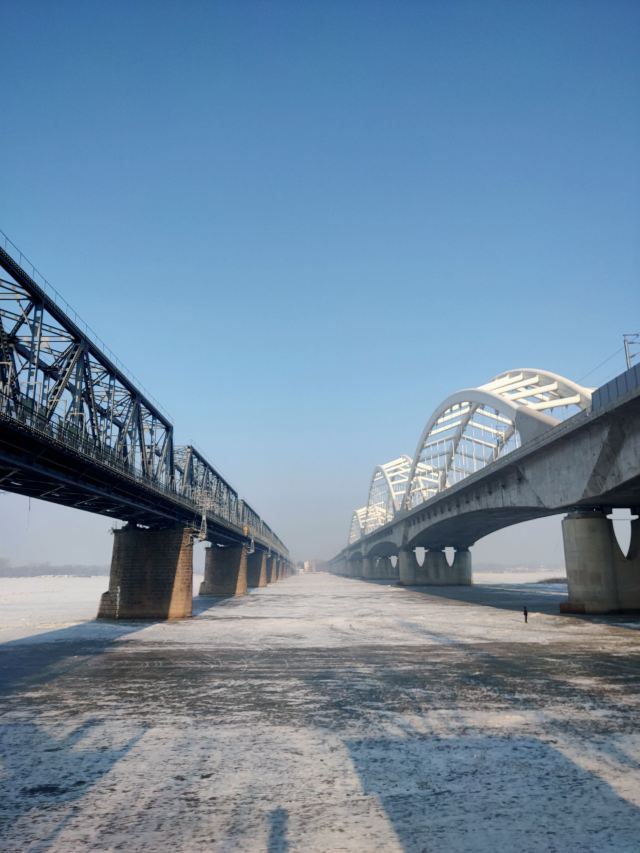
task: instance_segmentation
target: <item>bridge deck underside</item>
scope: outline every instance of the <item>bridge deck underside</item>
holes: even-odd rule
[[[111,518],[157,528],[173,523],[199,527],[201,519],[194,510],[180,499],[149,487],[133,478],[116,472],[57,443],[49,441],[25,428],[0,418],[0,490],[16,493],[104,515]],[[224,526],[214,517],[207,515],[207,539],[218,544],[236,544],[247,540],[242,530]]]

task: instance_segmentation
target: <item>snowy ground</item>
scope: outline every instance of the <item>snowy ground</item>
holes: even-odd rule
[[[557,614],[566,587],[523,582],[523,576],[499,574],[472,588],[412,589],[320,575],[291,578],[241,599],[198,601],[196,619],[155,625],[91,622],[107,578],[0,579],[0,849],[4,851],[84,850],[285,851],[630,851],[640,851],[640,632],[634,619],[581,619]],[[532,614],[525,626],[520,609],[526,603]]]

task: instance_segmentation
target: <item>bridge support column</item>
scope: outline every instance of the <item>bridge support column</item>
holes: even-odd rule
[[[192,582],[193,530],[179,526],[160,530],[148,530],[130,524],[114,532],[114,539],[108,592],[102,595],[98,612],[98,619],[140,619],[159,620],[191,617],[192,613]]]
[[[444,550],[430,549],[425,551],[424,561],[422,567],[418,566],[415,583],[426,585],[439,585],[447,583],[446,574],[448,567]]]
[[[247,593],[247,551],[245,546],[220,547],[213,545],[205,549],[205,575],[199,591],[200,596],[239,596]]]
[[[398,557],[399,581],[401,585],[413,585],[417,583],[416,578],[419,567],[416,558],[415,553],[413,549],[407,549],[401,548]]]
[[[617,542],[612,523],[601,511],[580,511],[571,513],[563,520],[562,525],[568,588],[568,601],[560,607],[565,612],[601,613],[640,609],[640,527],[637,519],[632,522],[632,538],[628,557],[624,556]]]
[[[360,556],[356,558],[351,560],[351,577],[360,579],[364,577],[363,564],[363,560]]]
[[[376,561],[376,557],[368,557],[364,556],[362,560],[362,577],[365,579],[373,579],[376,577],[375,570],[376,566],[375,565]]]
[[[398,580],[398,566],[397,561],[395,567],[392,563],[390,557],[386,556],[386,557],[381,558],[380,564],[381,578],[388,580]]]
[[[267,583],[271,584],[275,582],[277,569],[276,564],[276,559],[274,555],[269,555],[267,558]]]
[[[468,548],[457,548],[455,554],[453,564],[450,569],[451,580],[448,582],[452,585],[472,585],[472,562],[471,553]]]
[[[247,562],[247,586],[250,588],[261,588],[267,586],[267,559],[266,552],[262,551],[257,551],[248,555]]]

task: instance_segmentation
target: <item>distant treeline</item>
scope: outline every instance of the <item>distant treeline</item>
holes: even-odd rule
[[[34,577],[47,575],[52,576],[72,576],[85,577],[110,574],[107,566],[85,565],[52,565],[48,563],[38,563],[19,566],[11,565],[6,558],[0,558],[0,578]]]

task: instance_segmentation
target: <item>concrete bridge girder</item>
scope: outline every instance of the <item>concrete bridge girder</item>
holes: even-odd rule
[[[407,546],[439,547],[463,545],[468,546],[492,532],[523,521],[561,513],[578,506],[634,507],[640,493],[640,430],[631,426],[631,412],[625,421],[595,422],[553,443],[541,453],[526,454],[525,448],[477,479],[470,478],[443,492],[435,499],[398,521],[398,526],[404,526],[404,541]],[[640,422],[640,401],[637,401],[635,416]]]
[[[427,575],[434,582],[439,582],[443,564],[438,552],[448,545],[457,549],[454,564],[462,579],[470,575],[469,546],[492,532],[520,522],[551,515],[570,513],[564,532],[571,603],[595,612],[610,609],[640,609],[639,557],[640,534],[634,521],[634,547],[627,557],[621,554],[605,512],[612,508],[638,509],[640,505],[640,400],[637,381],[611,397],[603,395],[595,409],[587,410],[578,385],[566,392],[576,390],[576,399],[565,398],[584,410],[558,426],[540,432],[538,436],[411,509],[399,511],[393,521],[358,540],[358,547],[368,559],[385,556],[395,548],[399,554],[400,575],[410,581]],[[580,565],[592,566],[591,551],[600,554],[600,566],[586,570],[591,579],[581,584],[575,573],[581,572]],[[416,563],[414,548],[426,547],[426,571]],[[533,406],[548,407],[552,400],[534,401]],[[603,510],[602,520],[595,522],[595,510]],[[576,511],[588,513],[584,518],[572,514]]]

